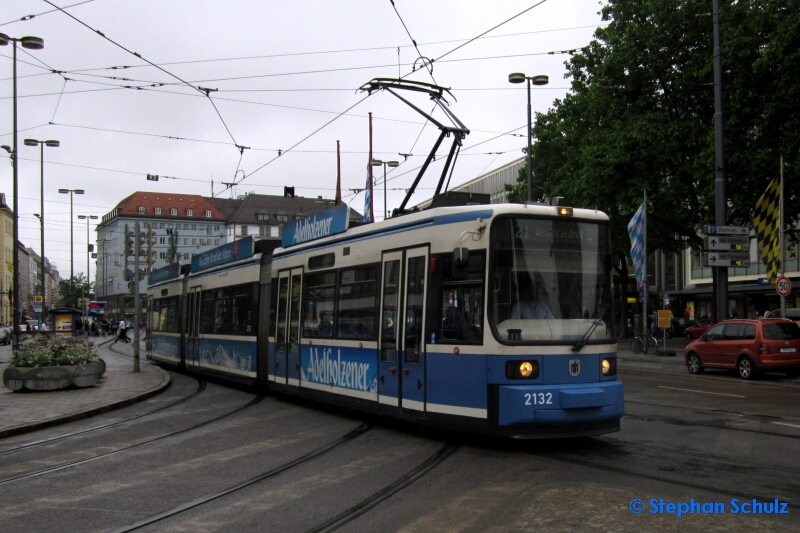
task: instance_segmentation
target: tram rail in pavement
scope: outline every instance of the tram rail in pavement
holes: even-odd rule
[[[38,392],[12,392],[0,383],[0,438],[21,434],[85,418],[140,402],[166,389],[170,383],[170,375],[159,367],[142,361],[140,372],[133,372],[132,344],[115,343],[115,352],[110,350],[110,344],[101,337],[93,339],[98,345],[98,356],[106,361],[106,372],[97,384],[91,387]],[[10,346],[0,346],[0,373],[7,367],[12,354]]]

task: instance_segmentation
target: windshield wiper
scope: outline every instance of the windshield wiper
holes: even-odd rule
[[[572,352],[578,352],[585,346],[586,342],[596,328],[599,324],[610,306],[610,304],[606,304],[601,310],[599,316],[595,319],[590,327],[583,336],[572,348]]]

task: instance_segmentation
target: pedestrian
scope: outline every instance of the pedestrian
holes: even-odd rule
[[[117,331],[117,336],[115,340],[114,339],[114,344],[115,344],[119,341],[126,342],[125,339],[126,339],[125,324],[123,320],[120,320],[118,324]]]
[[[43,333],[46,333],[48,330],[47,326],[45,322],[41,322],[40,326],[39,327],[39,331]]]
[[[122,335],[124,343],[128,343],[132,340],[128,337],[127,332],[128,334],[129,324],[125,321],[124,320],[120,323],[122,323]]]

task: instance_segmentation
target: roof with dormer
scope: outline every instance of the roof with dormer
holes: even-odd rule
[[[205,222],[225,222],[227,217],[210,199],[200,195],[167,193],[159,192],[136,192],[122,200],[112,211],[103,216],[103,224],[108,223],[115,218],[120,217],[174,220]]]

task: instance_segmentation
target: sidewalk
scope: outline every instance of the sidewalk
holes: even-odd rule
[[[682,338],[674,338],[672,339],[667,339],[666,346],[667,352],[675,352],[674,356],[635,354],[630,350],[630,339],[623,339],[618,342],[618,364],[620,368],[655,370],[674,372],[687,372],[685,365],[684,354],[684,350],[690,341]],[[658,353],[660,354],[664,348],[662,343],[664,337],[659,337]]]
[[[0,438],[23,433],[88,417],[138,402],[161,392],[170,384],[170,375],[157,366],[147,363],[144,358],[144,342],[140,346],[140,372],[133,373],[133,354],[132,343],[113,345],[119,353],[111,352],[108,343],[99,346],[98,354],[107,364],[106,372],[97,385],[85,388],[43,392],[13,392],[5,388],[0,380]],[[11,346],[0,346],[0,373],[6,368],[11,356]],[[110,338],[94,338],[97,345]]]

